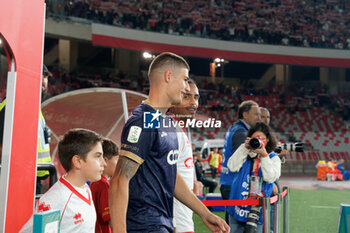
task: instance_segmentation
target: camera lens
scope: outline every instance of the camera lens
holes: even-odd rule
[[[257,138],[251,138],[249,142],[249,145],[252,150],[254,150],[260,148],[262,144],[261,140]]]
[[[250,211],[248,215],[248,218],[244,229],[244,233],[256,233],[257,231],[257,227],[260,215],[261,206],[252,206]]]

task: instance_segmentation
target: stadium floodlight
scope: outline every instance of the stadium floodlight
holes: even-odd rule
[[[228,63],[228,61],[224,59],[220,58],[215,58],[211,64],[215,64],[214,65],[215,68],[210,68],[213,69],[220,67],[221,69],[221,76],[223,79],[224,75],[224,65]],[[211,76],[215,77],[214,76],[216,75],[212,73],[211,72]]]
[[[144,51],[143,56],[145,59],[150,59],[154,58],[154,55],[151,54],[147,52],[145,52]]]

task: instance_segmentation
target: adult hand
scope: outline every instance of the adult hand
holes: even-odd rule
[[[272,190],[273,195],[278,195],[279,194],[277,185],[274,183],[273,186],[273,192]]]
[[[287,149],[282,149],[282,151],[278,154],[282,162],[285,162],[286,158],[286,157],[290,155],[290,151],[286,150]]]
[[[265,146],[262,142],[262,146],[259,148],[252,151],[262,156],[264,156],[264,157],[268,155],[267,151],[266,150]]]
[[[203,186],[202,182],[198,181],[194,181],[193,193],[197,196],[199,196],[202,192]]]
[[[230,228],[224,220],[219,217],[215,215],[210,212],[207,212],[207,214],[205,216],[201,217],[205,225],[209,228],[211,232],[218,233],[228,233],[230,232]]]

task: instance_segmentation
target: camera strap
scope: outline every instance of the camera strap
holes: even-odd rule
[[[252,198],[259,198],[263,196],[262,191],[261,193],[262,185],[262,178],[258,176],[260,160],[257,158],[255,160],[251,160],[251,170],[252,174],[254,171],[254,174],[250,176],[250,180],[249,185],[250,183],[249,196]]]
[[[260,160],[258,158],[258,156],[255,160],[253,167],[254,165],[254,176],[258,176],[259,168]]]

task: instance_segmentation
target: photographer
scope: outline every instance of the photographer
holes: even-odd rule
[[[255,198],[272,196],[273,182],[279,178],[281,173],[281,161],[277,154],[273,152],[273,151],[276,146],[276,139],[274,134],[269,126],[262,122],[258,122],[248,131],[245,143],[240,146],[229,159],[228,163],[228,167],[234,175],[229,199],[246,199],[249,197]],[[228,206],[229,219],[229,223],[232,233],[255,232],[262,232],[262,212],[260,206]]]

